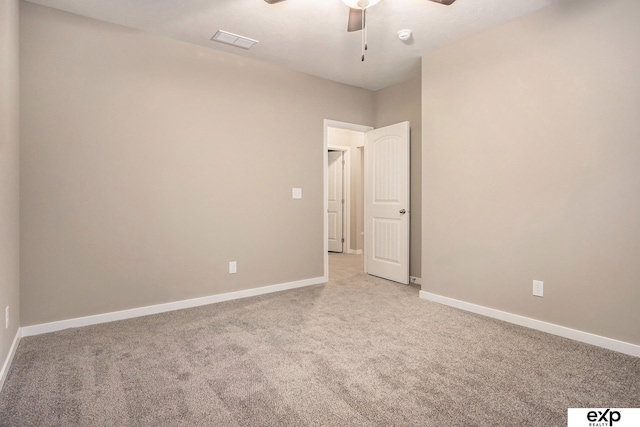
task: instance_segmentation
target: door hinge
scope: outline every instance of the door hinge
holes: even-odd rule
[[[341,203],[344,204],[345,202],[344,198],[343,200],[342,198]]]
[[[342,165],[345,165],[345,160],[342,160]]]
[[[341,242],[344,243],[345,239],[343,238],[342,237]]]

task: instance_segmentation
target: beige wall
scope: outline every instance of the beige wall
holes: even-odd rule
[[[22,101],[21,217],[22,221],[22,326],[323,276],[323,119],[359,123],[373,123],[373,93],[263,63],[84,18],[23,2],[21,11]],[[303,188],[303,200],[292,200],[291,187]],[[238,275],[228,275],[228,261],[238,262]]]
[[[421,251],[422,181],[422,123],[421,100],[421,77],[414,78],[380,90],[375,93],[375,128],[381,127],[409,120],[411,127],[411,189],[410,193],[411,201],[410,211],[411,215],[410,230],[411,235],[410,250],[410,276],[421,278]]]
[[[570,0],[452,45],[423,58],[423,243],[422,271],[425,291],[640,345],[640,119],[640,4],[635,0],[594,1]],[[531,296],[533,279],[545,281],[544,299]]]
[[[0,368],[7,357],[19,325],[19,200],[18,173],[19,161],[18,153],[19,147],[19,65],[18,46],[19,4],[18,0],[0,0],[0,320]],[[10,309],[9,328],[5,328],[5,309],[8,305]]]

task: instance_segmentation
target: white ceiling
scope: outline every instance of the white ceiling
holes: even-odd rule
[[[377,90],[419,74],[421,56],[441,46],[539,9],[562,0],[458,0],[450,7],[424,0],[383,0],[368,10],[368,27],[369,49],[364,63],[360,61],[361,32],[346,33],[348,9],[340,0],[288,0],[271,6],[262,0],[28,0],[34,3],[208,47],[214,49],[277,64],[306,73],[347,84],[372,90]],[[250,51],[209,40],[218,29],[259,40]],[[407,42],[400,41],[396,32],[406,28],[413,30],[413,37]]]

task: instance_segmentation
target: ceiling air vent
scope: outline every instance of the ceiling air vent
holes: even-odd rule
[[[231,45],[237,47],[245,49],[249,49],[255,44],[259,41],[220,30],[218,30],[215,34],[211,39],[211,40]]]

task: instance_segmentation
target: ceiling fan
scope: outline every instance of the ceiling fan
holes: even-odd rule
[[[347,28],[347,32],[352,32],[359,31],[364,29],[362,37],[362,62],[365,58],[364,53],[368,48],[367,43],[367,34],[366,21],[367,9],[376,4],[381,0],[342,0],[349,8],[349,12]],[[457,0],[427,0],[449,6]],[[263,0],[269,4],[273,4],[281,2],[286,0]]]

